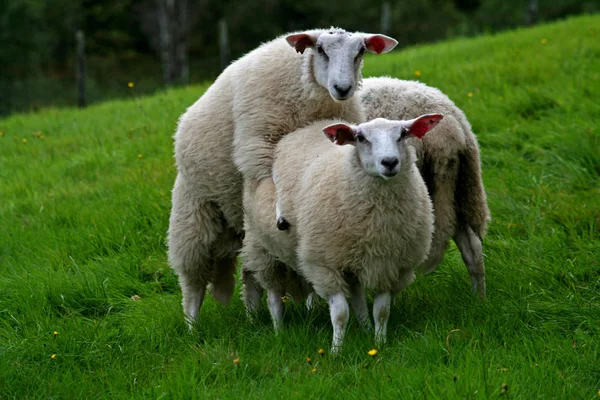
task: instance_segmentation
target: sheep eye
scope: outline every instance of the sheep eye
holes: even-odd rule
[[[400,137],[398,138],[397,142],[400,142],[405,138],[407,130],[404,128],[402,128],[400,133]]]
[[[361,134],[357,134],[356,137],[357,141],[360,143],[364,143],[366,142],[366,138]]]
[[[362,57],[364,55],[365,49],[364,47],[360,47],[362,48],[360,49],[358,55],[355,57],[355,61],[359,60],[361,56]]]
[[[317,50],[319,54],[324,56],[327,57],[328,57],[321,45],[317,46]]]

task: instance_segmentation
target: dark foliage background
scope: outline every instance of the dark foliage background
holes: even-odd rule
[[[165,86],[161,69],[157,8],[160,1],[183,1],[177,0],[2,0],[0,7],[0,115],[18,111],[30,111],[42,106],[76,105],[75,65],[75,32],[80,29],[85,33],[87,65],[86,90],[88,102],[151,92]],[[339,26],[346,29],[370,32],[381,31],[383,1],[364,0],[326,1],[258,0],[186,0],[189,55],[189,82],[197,82],[213,78],[220,72],[218,21],[223,18],[227,21],[231,60],[235,59],[259,44],[285,32],[315,27]],[[389,1],[389,29],[386,33],[399,40],[401,47],[453,37],[491,33],[529,23],[528,14],[529,0],[420,0],[416,1]],[[553,20],[571,15],[600,11],[600,0],[539,0],[537,18],[538,22]],[[135,83],[133,88],[127,87],[129,82]]]

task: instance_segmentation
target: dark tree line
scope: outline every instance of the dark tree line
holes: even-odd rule
[[[145,77],[147,82],[143,89],[148,91],[164,85],[179,84],[213,78],[221,69],[219,30],[226,23],[230,57],[234,59],[265,41],[285,32],[314,27],[340,26],[349,30],[372,31],[382,30],[399,40],[401,46],[440,40],[455,36],[493,32],[539,21],[551,20],[575,14],[600,11],[600,0],[436,0],[398,1],[348,0],[342,1],[252,0],[4,0],[0,2],[0,90],[9,101],[0,102],[0,115],[16,109],[27,109],[37,101],[42,104],[75,104],[74,73],[74,60],[76,52],[76,31],[81,30],[85,35],[85,48],[87,56],[88,88],[94,95],[91,101],[119,95],[123,85],[112,87],[112,82],[128,76]]]

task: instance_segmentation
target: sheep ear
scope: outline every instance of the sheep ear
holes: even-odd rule
[[[340,124],[336,124],[330,125],[324,128],[323,131],[329,140],[334,143],[338,145],[350,144],[354,144],[356,140],[355,135],[355,128],[346,124]]]
[[[293,34],[286,37],[286,40],[290,46],[294,47],[297,52],[303,54],[306,48],[314,46],[316,42],[317,38],[307,33],[301,33],[299,34]]]
[[[390,52],[398,43],[395,39],[384,35],[378,34],[366,34],[364,40],[365,45],[367,51],[373,52],[378,54]]]
[[[426,114],[411,120],[405,121],[404,126],[407,130],[406,134],[415,136],[420,139],[428,132],[436,126],[443,118],[443,114]]]

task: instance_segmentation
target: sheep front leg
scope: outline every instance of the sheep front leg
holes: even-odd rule
[[[384,345],[386,341],[388,318],[389,320],[391,302],[392,298],[391,292],[384,292],[379,294],[378,294],[374,300],[373,309],[373,313],[375,324],[375,341],[377,345]]]
[[[349,306],[347,301],[343,292],[339,292],[329,297],[328,302],[329,303],[331,320],[333,327],[333,339],[331,351],[332,355],[337,355],[341,348],[349,317]]]
[[[485,300],[486,291],[485,280],[485,269],[483,259],[482,244],[480,239],[469,225],[459,226],[454,237],[454,240],[462,255],[463,260],[469,272],[472,286],[472,291],[478,294],[482,300]]]
[[[280,329],[283,318],[284,306],[282,298],[284,297],[285,293],[278,291],[273,291],[269,290],[267,300],[269,311],[271,315],[274,327],[275,332],[278,333]]]

